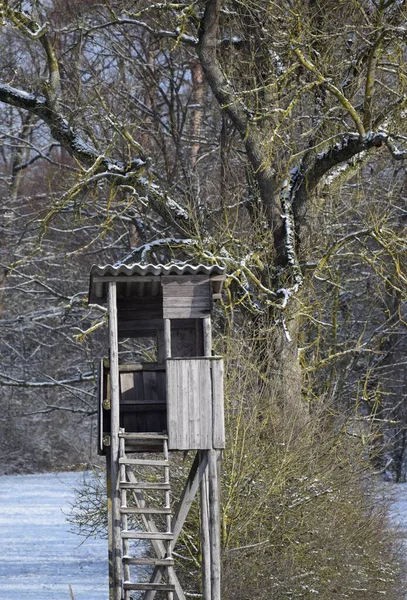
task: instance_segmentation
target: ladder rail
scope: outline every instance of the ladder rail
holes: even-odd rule
[[[122,537],[122,558],[123,566],[124,584],[130,581],[130,566],[127,562],[123,561],[123,557],[129,555],[129,540]],[[119,467],[120,481],[126,481],[126,465],[120,461],[125,458],[125,440],[121,436],[119,439]],[[121,508],[127,508],[127,491],[120,484]],[[121,530],[128,530],[128,517],[127,513],[121,511]],[[130,591],[123,584],[124,600],[130,600]]]

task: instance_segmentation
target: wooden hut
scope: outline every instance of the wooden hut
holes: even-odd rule
[[[223,362],[220,356],[212,356],[211,315],[213,301],[219,298],[224,277],[223,268],[216,266],[177,264],[168,265],[100,265],[91,268],[89,303],[108,304],[110,358],[101,362],[99,378],[99,452],[107,456],[109,498],[110,574],[110,595],[113,600],[130,600],[133,590],[142,591],[146,600],[150,600],[158,593],[184,600],[184,594],[173,569],[172,550],[199,485],[201,489],[203,580],[204,600],[220,600],[219,511],[218,472],[220,451],[224,446],[223,385]],[[177,510],[173,513],[169,505],[170,477],[169,451],[196,450],[196,456]],[[150,360],[143,361],[119,354],[119,343],[122,338],[148,341]],[[129,555],[129,539],[149,539],[153,545],[156,556],[152,559]],[[151,465],[163,468],[163,483],[141,482],[131,469]],[[154,566],[150,582],[134,582],[130,566],[147,563]],[[165,495],[163,507],[150,506],[143,496],[143,490],[162,489]],[[142,515],[146,531],[129,531],[129,514]],[[128,458],[132,453],[164,452],[164,459]],[[154,514],[166,514],[166,531],[160,533],[154,523]],[[129,507],[129,492],[134,503]]]

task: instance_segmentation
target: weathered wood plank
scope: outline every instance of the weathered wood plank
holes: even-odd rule
[[[166,515],[171,514],[171,509],[167,508],[143,507],[144,508],[136,507],[121,507],[121,514],[131,514],[148,515],[153,514],[162,515]]]
[[[138,459],[120,458],[119,460],[119,464],[131,465],[150,466],[164,467],[169,465],[169,460],[142,459]]]
[[[195,307],[191,306],[187,307],[181,307],[175,306],[170,308],[166,309],[165,314],[166,317],[172,319],[185,319],[204,318],[210,312],[210,308]]]
[[[124,372],[145,371],[160,371],[165,372],[165,363],[133,363],[131,364],[119,365],[119,369],[120,373]]]
[[[162,331],[164,327],[164,322],[162,318],[160,319],[148,319],[142,320],[132,319],[121,322],[119,321],[119,333],[123,338],[125,333],[134,334],[141,337],[148,337],[157,331]],[[185,329],[191,327],[190,316],[186,315],[182,316],[171,317],[171,326],[172,330]]]
[[[169,284],[173,284],[184,285],[188,286],[193,284],[194,286],[205,283],[210,281],[211,278],[204,274],[199,275],[182,275],[182,278],[178,275],[162,275],[161,279],[163,287]]]
[[[205,449],[212,447],[212,434],[211,430],[212,416],[212,393],[210,369],[210,360],[183,359],[179,360],[167,359],[167,394],[169,437],[169,448],[174,450]]]
[[[172,533],[162,532],[153,532],[155,533],[149,531],[145,532],[137,531],[122,531],[122,539],[132,539],[155,540],[172,540],[173,538]]]
[[[165,359],[166,359],[171,357],[171,322],[169,318],[164,318],[164,355]]]
[[[182,363],[178,363],[179,376],[178,377],[178,418],[177,420],[179,445],[181,449],[186,449],[193,448],[191,441],[191,425],[190,420],[191,404],[195,398],[191,398],[195,392],[191,378],[193,374],[190,361],[186,361]]]
[[[178,362],[168,359],[167,362],[167,411],[168,433],[168,441],[170,449],[176,449],[178,443],[178,426],[177,421],[179,412],[178,401]]]
[[[111,467],[110,446],[106,452],[106,477],[107,499],[108,542],[108,558],[109,580],[109,600],[114,600],[114,576],[113,553],[113,525],[112,504]]]
[[[117,307],[116,302],[116,283],[110,282],[108,290],[109,332],[110,356],[110,378],[111,414],[111,444],[110,448],[111,472],[112,528],[112,550],[114,581],[113,584],[113,596],[114,600],[121,600],[122,572],[120,525],[120,509],[121,503],[119,481],[119,454],[120,402],[118,355]]]
[[[98,373],[98,377],[97,386],[99,399],[98,406],[98,453],[103,454],[105,450],[103,443],[103,433],[105,429],[104,426],[104,412],[103,408],[104,398],[104,364],[102,358],[99,363]]]
[[[173,517],[171,527],[174,538],[173,545],[175,545],[178,539],[193,501],[197,493],[206,468],[207,468],[207,459],[204,452],[201,457],[199,450],[196,455],[186,482],[183,489],[181,496]]]
[[[199,448],[208,449],[212,447],[212,394],[211,381],[210,364],[209,360],[204,362],[196,362],[195,364],[200,367],[198,371],[198,385],[201,392],[198,406],[201,442]]]
[[[174,565],[174,560],[169,558],[159,559],[152,557],[151,558],[147,557],[138,558],[136,557],[131,557],[123,556],[123,562],[133,565],[144,565],[159,566],[166,567]]]
[[[124,590],[132,590],[136,591],[137,590],[141,591],[144,590],[167,591],[176,591],[176,587],[172,584],[163,584],[141,583],[131,583],[125,582],[123,586]]]
[[[170,490],[170,484],[165,483],[147,482],[139,482],[135,483],[131,482],[127,482],[123,481],[125,482],[120,482],[121,487],[124,489],[147,490]]]
[[[92,278],[92,282],[100,282],[104,283],[109,282],[117,282],[115,283],[122,282],[155,282],[155,281],[159,282],[162,276],[156,275],[158,276],[145,275],[135,276],[137,275],[129,276],[124,275],[120,276],[98,276],[94,275]]]
[[[208,469],[205,469],[201,482],[200,489],[200,494],[201,532],[201,544],[202,566],[201,564],[202,581],[203,599],[211,599],[211,552],[210,539],[209,516],[209,492]],[[208,450],[200,451],[201,462],[206,461],[206,465],[208,462]]]
[[[166,309],[177,307],[188,307],[195,308],[205,310],[210,308],[209,295],[208,298],[204,297],[174,297],[166,298],[163,305],[163,311],[165,312]],[[168,316],[164,318],[169,318]]]
[[[122,437],[127,440],[161,440],[168,439],[168,436],[166,434],[152,433],[138,433],[130,432],[128,433],[120,433],[119,436]]]
[[[217,449],[221,449],[225,447],[225,433],[224,410],[224,394],[223,377],[224,367],[222,359],[219,358],[215,360],[212,360],[211,364],[212,370],[212,408],[213,412],[212,417],[213,421],[213,448]]]
[[[211,357],[212,353],[212,330],[211,319],[208,315],[203,321],[203,335],[204,357]]]
[[[221,564],[220,541],[220,494],[218,476],[217,460],[219,451],[215,450],[208,450],[208,471],[209,493],[209,531],[210,535],[211,587],[211,596],[212,600],[221,600],[221,587],[220,572]]]

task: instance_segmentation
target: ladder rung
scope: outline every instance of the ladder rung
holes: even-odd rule
[[[158,540],[173,540],[173,533],[150,532],[126,531],[121,531],[122,539],[135,539]]]
[[[136,459],[120,458],[119,460],[119,464],[129,465],[152,466],[160,466],[164,467],[169,466],[169,462],[165,460],[158,460],[140,459]]]
[[[159,514],[166,515],[171,514],[171,508],[154,508],[142,507],[144,508],[136,507],[121,507],[120,512],[123,514],[154,514],[161,515]]]
[[[148,558],[147,557],[139,558],[124,556],[122,559],[125,564],[136,565],[146,565],[161,566],[166,567],[174,565],[174,560],[169,558],[168,559]]]
[[[166,440],[168,439],[168,435],[166,434],[148,433],[119,433],[119,437],[124,439],[127,440]]]
[[[150,590],[175,591],[175,585],[169,584],[147,583],[136,583],[124,582],[123,587],[124,590]]]
[[[161,483],[139,482],[135,483],[127,482],[120,482],[120,488],[124,489],[145,490],[170,490],[170,483]]]

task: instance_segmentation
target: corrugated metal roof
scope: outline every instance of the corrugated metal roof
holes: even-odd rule
[[[213,281],[212,288],[214,294],[219,295],[226,270],[218,265],[193,265],[188,263],[156,264],[141,264],[137,263],[129,265],[124,264],[106,265],[93,265],[90,274],[89,303],[102,303],[106,301],[108,281],[117,280],[118,294],[127,296],[135,296],[139,298],[145,296],[156,296],[161,293],[160,276],[205,276]]]
[[[145,265],[136,263],[131,265],[120,264],[116,265],[105,265],[103,266],[93,265],[91,269],[91,277],[96,275],[100,277],[107,276],[129,276],[140,275],[138,276],[151,275],[157,276],[164,275],[208,275],[206,276],[223,275],[226,270],[218,265],[207,266],[202,264],[196,265],[192,265],[188,263],[174,263],[167,265],[157,264],[159,265],[149,264]]]

